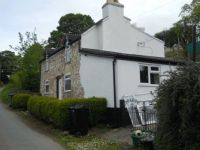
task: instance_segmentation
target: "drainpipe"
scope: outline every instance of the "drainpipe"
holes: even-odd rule
[[[116,95],[116,70],[115,66],[116,62],[116,58],[114,56],[113,63],[113,87],[114,101],[114,108],[117,108]]]

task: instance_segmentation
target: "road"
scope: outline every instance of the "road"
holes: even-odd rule
[[[30,128],[20,120],[20,118],[13,112],[7,109],[0,103],[0,150],[64,150],[61,146],[48,137],[37,132]]]

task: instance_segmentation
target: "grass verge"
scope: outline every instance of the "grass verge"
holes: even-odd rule
[[[66,132],[56,129],[51,126],[39,121],[33,117],[27,112],[20,111],[16,111],[17,114],[21,116],[22,120],[32,128],[38,131],[39,132],[44,134],[50,137],[54,140],[61,144],[67,150],[112,150],[119,150],[124,149],[122,150],[130,149],[130,146],[128,149],[125,144],[124,146],[122,143],[118,143],[104,139],[99,136],[98,137],[98,132],[105,132],[110,130],[104,127],[103,128],[99,128],[97,132],[90,133],[86,136],[80,137],[73,136],[68,134],[68,132]]]

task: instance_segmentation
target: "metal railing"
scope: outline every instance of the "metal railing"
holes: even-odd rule
[[[135,97],[130,96],[128,97],[124,97],[126,107],[128,111],[133,127],[134,130],[143,130],[148,131],[146,130],[156,131],[157,125],[157,117],[156,110],[154,108],[155,103],[151,100],[145,101],[139,101],[134,98]]]

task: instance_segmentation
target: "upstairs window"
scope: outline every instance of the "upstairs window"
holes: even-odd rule
[[[50,81],[46,80],[44,81],[45,93],[46,94],[50,93],[49,92],[49,82]]]
[[[71,55],[72,51],[71,48],[69,44],[68,40],[67,40],[65,48],[65,63],[70,63],[71,61],[72,53]]]
[[[160,67],[156,66],[142,65],[140,65],[140,83],[143,83],[156,85],[160,83]]]
[[[64,91],[67,92],[71,91],[71,75],[69,74],[67,75],[65,75],[64,78]]]
[[[45,61],[45,71],[48,71],[49,69],[49,63],[47,58]]]

